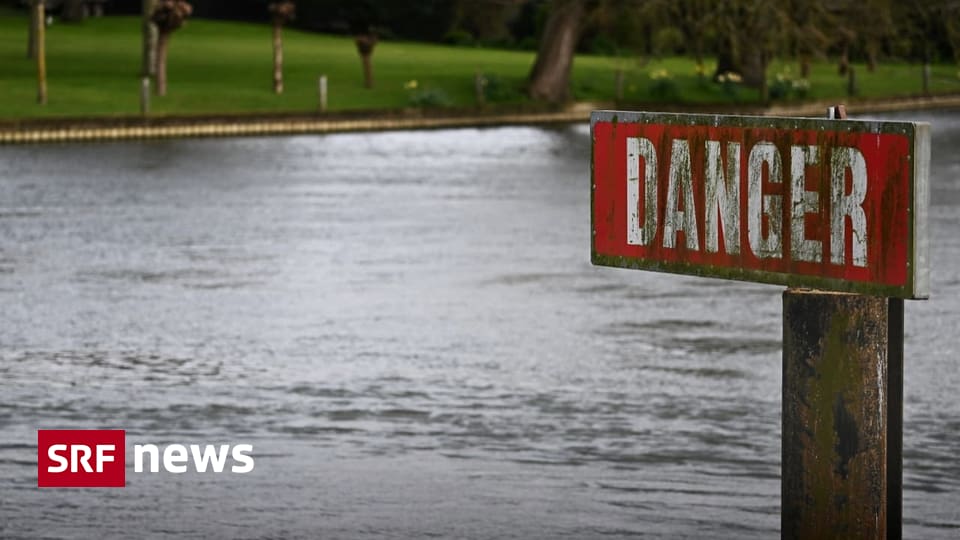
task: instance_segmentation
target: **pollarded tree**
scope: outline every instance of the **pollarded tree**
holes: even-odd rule
[[[42,105],[47,104],[47,85],[46,68],[45,35],[46,19],[45,4],[45,0],[31,0],[30,6],[31,14],[31,33],[30,37],[31,43],[30,51],[27,52],[32,54],[36,62],[37,82],[38,87],[37,98],[37,102]]]
[[[373,78],[372,57],[373,52],[378,40],[376,34],[369,30],[365,32],[356,34],[354,37],[355,43],[358,53],[361,57],[364,77],[364,86],[369,89],[373,88],[374,82]]]
[[[158,32],[156,60],[156,76],[157,80],[156,89],[157,95],[162,96],[166,95],[167,85],[167,58],[170,38],[173,32],[182,27],[187,18],[192,14],[193,7],[186,0],[159,0],[151,18],[152,22],[157,26]]]
[[[157,0],[142,0],[142,18],[141,29],[142,35],[141,68],[141,77],[154,77],[156,73],[156,54],[158,35],[158,31],[156,26],[152,20],[152,16],[156,8]]]
[[[355,44],[362,63],[365,88],[372,88],[374,84],[372,57],[375,48],[378,42],[378,38],[375,29],[389,19],[390,6],[395,6],[401,3],[385,0],[352,0],[341,8],[340,15],[348,24],[350,30],[354,37]]]
[[[272,17],[273,27],[273,86],[275,94],[282,94],[284,89],[283,72],[283,51],[282,30],[283,26],[295,17],[296,7],[294,2],[287,0],[270,3],[268,7],[270,13]]]

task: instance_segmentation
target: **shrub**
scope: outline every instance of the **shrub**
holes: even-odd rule
[[[410,105],[414,107],[440,107],[449,106],[451,101],[447,93],[441,89],[437,88],[425,88],[421,89],[413,88],[410,92],[408,100]]]
[[[475,45],[475,40],[473,35],[468,31],[461,29],[453,29],[446,34],[443,39],[444,43],[445,43],[457,46],[471,46]]]
[[[652,96],[657,99],[662,100],[668,100],[675,99],[678,94],[678,88],[670,73],[665,69],[654,70],[650,75],[651,81],[649,89]]]
[[[518,89],[511,86],[501,78],[494,74],[481,74],[481,84],[483,89],[484,99],[488,102],[504,102],[518,97],[519,93]]]
[[[721,86],[722,91],[736,102],[739,102],[740,84],[742,81],[741,75],[735,72],[725,72],[717,76],[716,80]]]

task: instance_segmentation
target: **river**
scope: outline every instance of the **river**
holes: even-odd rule
[[[593,267],[589,263],[589,127],[522,127],[310,136],[0,147],[0,537],[391,538],[772,538],[779,529],[781,314],[780,287]],[[904,537],[960,537],[960,230],[960,112],[887,115],[932,122],[932,300],[906,303]],[[126,428],[128,443],[252,443],[257,467],[250,474],[133,473],[129,461],[126,489],[38,490],[36,430],[56,428]]]

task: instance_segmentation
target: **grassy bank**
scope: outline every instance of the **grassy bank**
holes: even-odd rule
[[[271,92],[271,42],[269,26],[195,19],[172,37],[169,65],[169,96],[153,99],[153,114],[212,114],[246,112],[303,112],[317,109],[317,75],[328,75],[330,110],[401,108],[419,105],[469,106],[474,103],[474,74],[479,71],[487,77],[490,101],[515,104],[526,101],[520,90],[534,57],[530,52],[448,47],[405,42],[380,42],[374,55],[376,88],[364,90],[359,59],[351,39],[285,30],[285,64],[286,92],[279,97]],[[35,104],[35,75],[33,63],[25,57],[27,28],[26,13],[0,9],[0,118],[15,118],[136,114],[139,110],[140,20],[126,16],[91,19],[81,24],[54,23],[47,31],[49,104],[42,107]],[[633,103],[679,102],[699,104],[756,103],[757,92],[734,84],[718,85],[697,75],[693,61],[684,57],[643,61],[594,56],[577,56],[572,86],[577,100],[613,100],[615,69],[624,70],[624,102]],[[921,89],[920,66],[887,63],[872,74],[857,64],[860,97],[887,97],[917,94]],[[839,77],[833,64],[815,63],[806,95],[791,90],[788,100],[836,98],[846,97],[846,79]],[[934,93],[960,92],[960,79],[955,65],[934,65],[931,89]],[[768,72],[772,80],[779,74],[795,79],[796,67],[776,62]]]

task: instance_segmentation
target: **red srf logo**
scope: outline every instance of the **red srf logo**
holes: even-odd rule
[[[38,430],[38,487],[125,487],[125,430]]]

